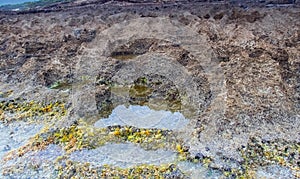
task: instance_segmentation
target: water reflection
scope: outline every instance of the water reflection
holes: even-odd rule
[[[95,127],[103,128],[105,127],[117,125],[125,126],[125,125],[129,126],[133,126],[139,128],[152,128],[172,130],[181,129],[185,127],[190,121],[184,117],[180,112],[175,112],[173,113],[169,111],[161,110],[157,111],[151,109],[147,106],[130,105],[128,108],[123,105],[119,105],[113,110],[111,115],[107,118],[101,119],[95,123]]]

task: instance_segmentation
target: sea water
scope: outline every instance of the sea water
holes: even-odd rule
[[[0,6],[5,5],[10,5],[19,4],[27,2],[34,2],[39,0],[0,0]]]

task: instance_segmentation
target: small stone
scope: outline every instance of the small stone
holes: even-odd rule
[[[195,155],[195,159],[199,160],[203,160],[204,156],[202,153],[198,153]]]

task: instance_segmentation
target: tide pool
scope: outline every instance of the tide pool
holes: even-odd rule
[[[113,110],[111,115],[107,118],[98,120],[95,124],[94,127],[104,128],[110,126],[118,125],[125,126],[132,126],[140,128],[153,128],[173,130],[184,128],[190,121],[184,117],[180,112],[175,112],[173,113],[169,111],[162,110],[158,111],[150,109],[148,106],[129,105],[128,109],[125,105],[119,105]]]

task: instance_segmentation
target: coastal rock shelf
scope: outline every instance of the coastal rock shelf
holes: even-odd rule
[[[299,156],[300,152],[300,16],[299,1],[181,1],[125,1],[74,0],[54,2],[43,1],[22,6],[18,9],[13,6],[14,11],[0,9],[0,178],[198,178],[300,178]]]

